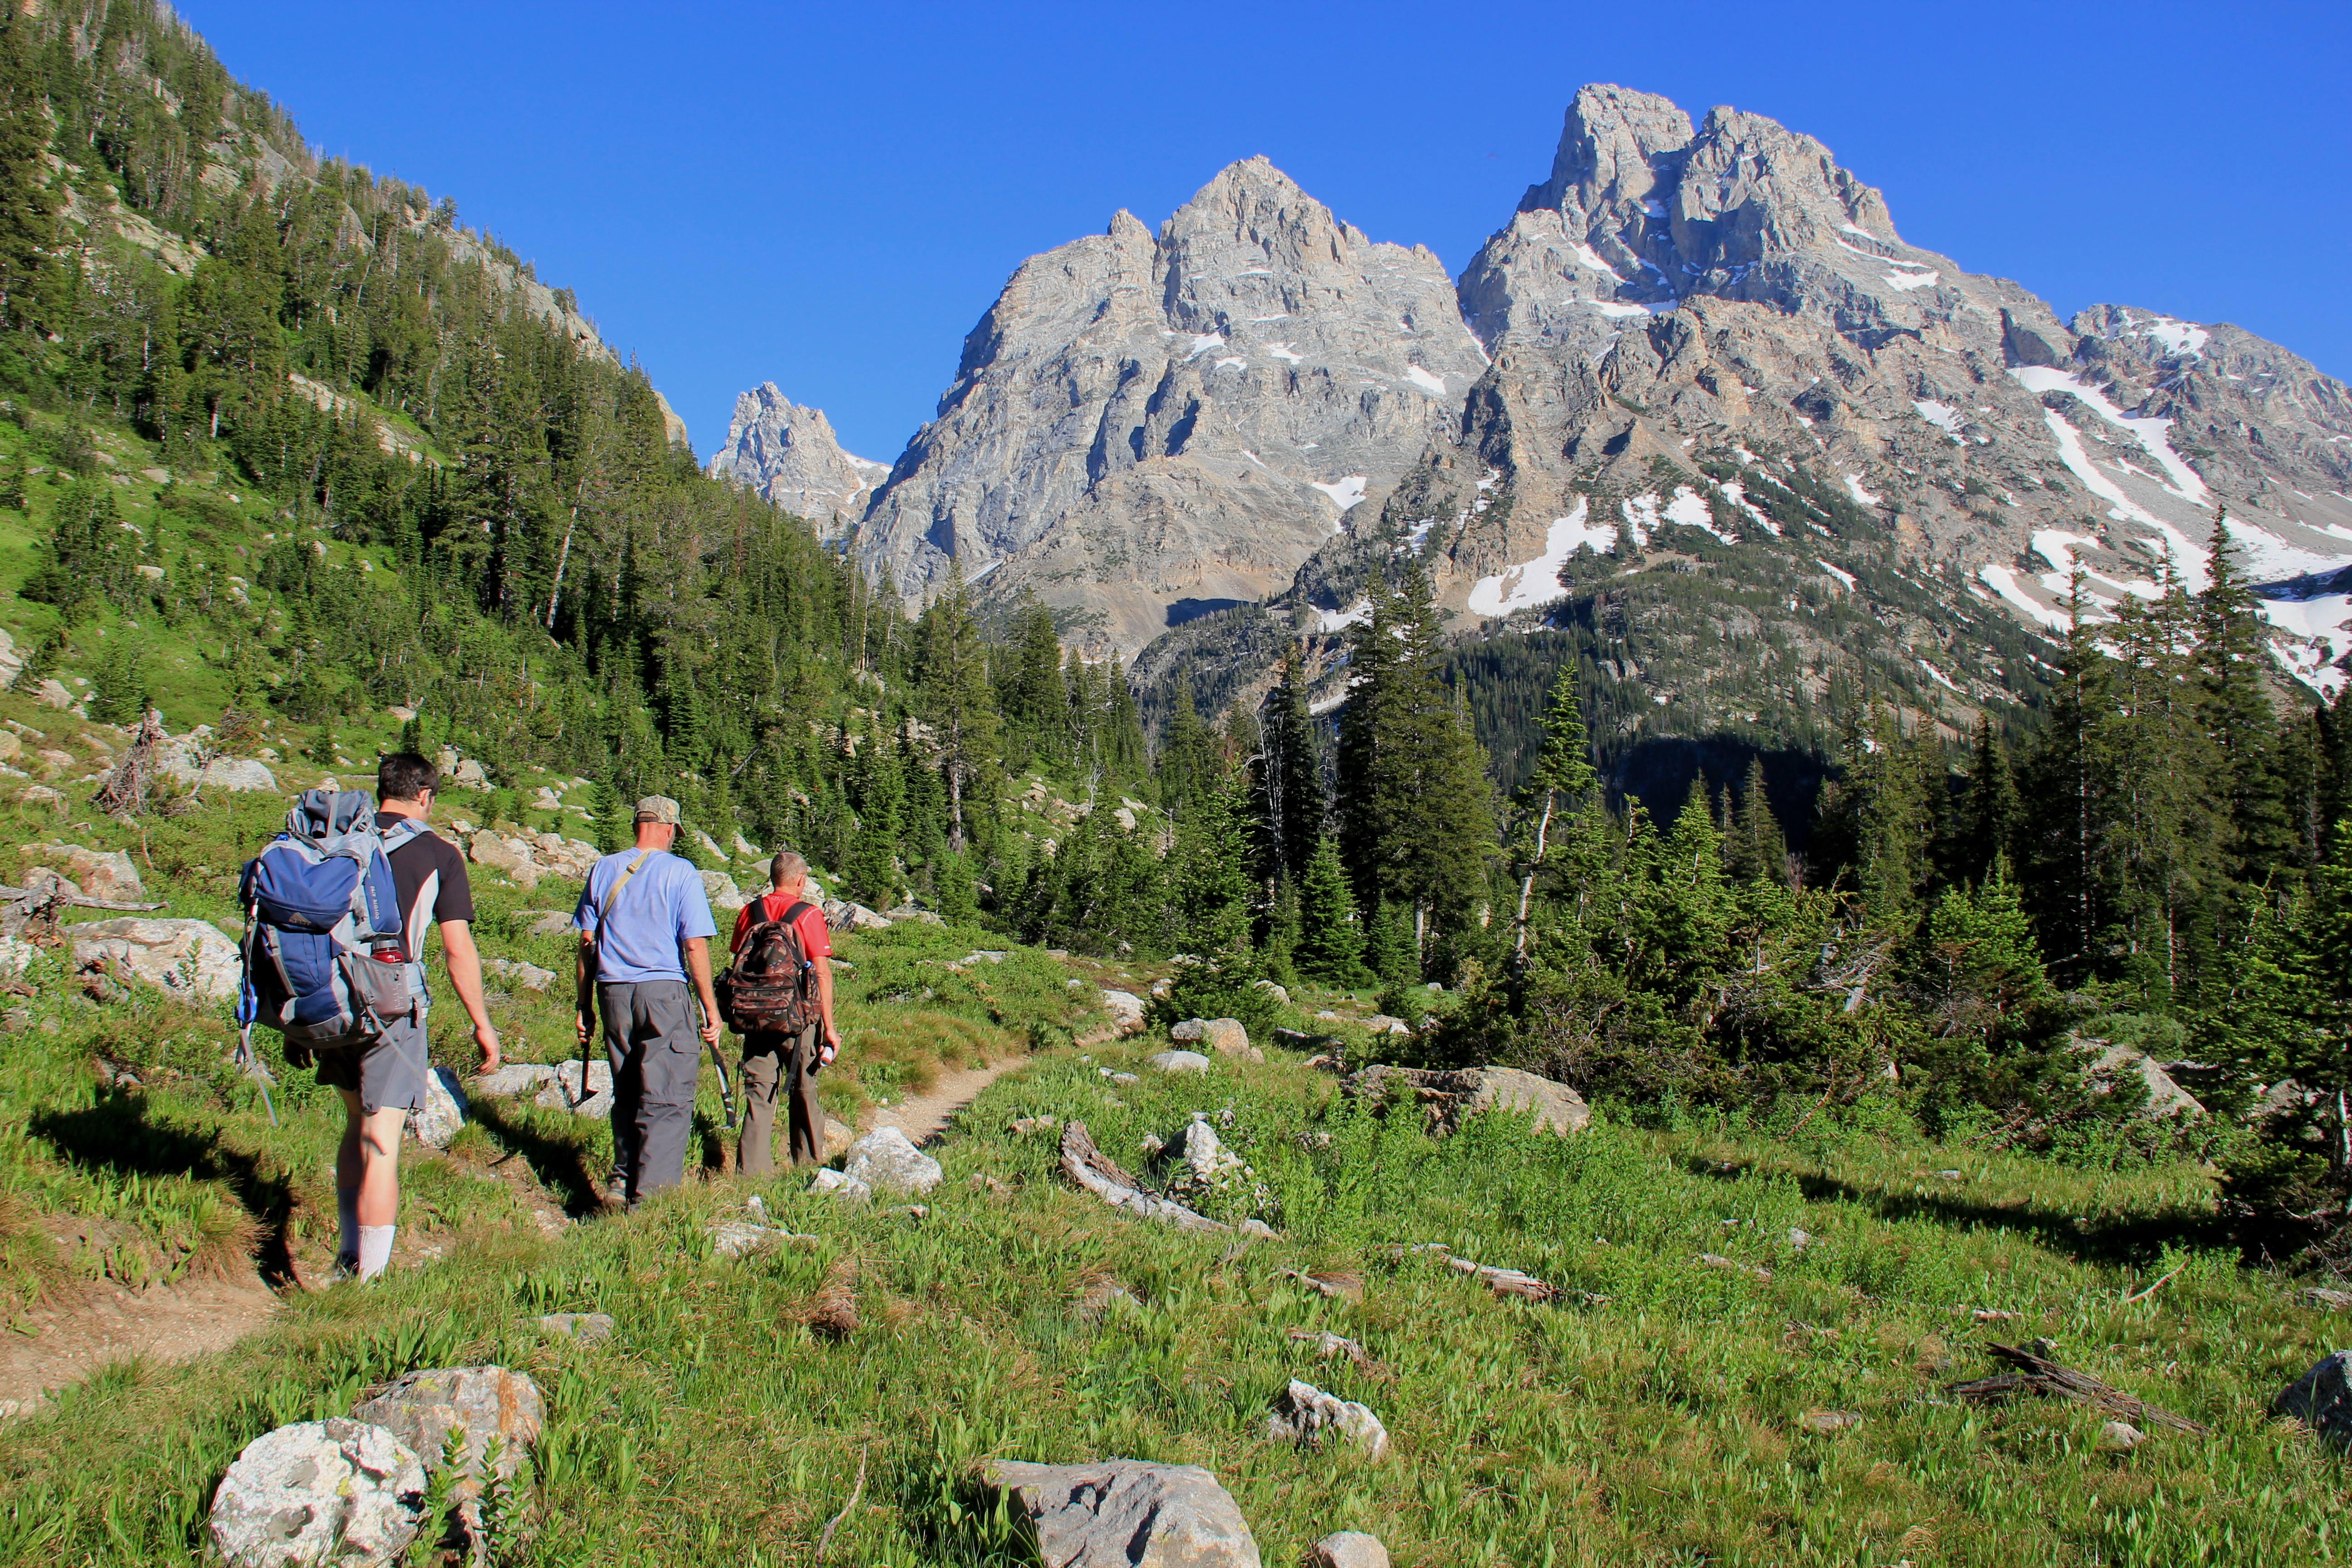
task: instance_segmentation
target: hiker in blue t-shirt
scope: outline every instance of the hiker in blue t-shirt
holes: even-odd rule
[[[699,872],[667,851],[677,837],[681,809],[674,799],[653,795],[636,803],[635,847],[602,858],[591,872],[572,923],[582,932],[576,969],[577,1037],[584,1049],[600,1008],[612,1077],[614,1163],[606,1202],[634,1205],[647,1193],[678,1184],[682,1178],[702,1047],[716,1044],[722,1027],[713,991],[709,941],[717,931]],[[690,1016],[688,974],[703,1010],[699,1029]]]

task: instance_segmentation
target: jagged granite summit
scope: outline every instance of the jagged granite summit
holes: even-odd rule
[[[968,339],[956,379],[874,500],[857,547],[861,562],[912,595],[943,584],[952,563],[998,595],[1029,590],[1067,615],[1074,637],[1131,651],[1191,614],[1285,591],[1300,563],[1360,506],[1375,511],[1396,479],[1457,422],[1463,395],[1486,368],[1485,356],[1461,321],[1444,267],[1428,250],[1372,242],[1259,157],[1230,165],[1154,232],[1122,211],[1100,236],[1078,239],[1024,263]]]
[[[782,509],[812,521],[821,538],[837,538],[848,532],[861,519],[876,485],[889,472],[887,466],[854,456],[842,448],[824,411],[792,404],[772,380],[738,395],[725,444],[708,465],[710,475],[743,485]]]
[[[2205,580],[2211,510],[2226,504],[2240,563],[2265,589],[2281,664],[2308,684],[2332,690],[2352,635],[2352,392],[2290,353],[2237,329],[2102,304],[2063,321],[2028,290],[1904,241],[1885,199],[1813,139],[1729,107],[1694,119],[1664,97],[1599,84],[1575,93],[1550,169],[1452,284],[1428,250],[1371,243],[1261,158],[1229,166],[1154,233],[1131,216],[1024,263],[968,339],[955,381],[868,502],[856,548],[866,572],[919,597],[958,569],[996,600],[1033,592],[1055,609],[1070,640],[1145,658],[1147,680],[1207,657],[1261,663],[1288,636],[1332,634],[1359,614],[1369,577],[1408,553],[1426,567],[1458,632],[1520,630],[1597,600],[1622,622],[1644,592],[1682,607],[1612,657],[1612,678],[1646,686],[1659,705],[1696,699],[1727,636],[1780,647],[1792,700],[1907,680],[1905,701],[1951,716],[2021,691],[2080,566],[2095,609]],[[1715,586],[1660,595],[1651,574],[1702,575]],[[1262,629],[1186,623],[1229,606]]]

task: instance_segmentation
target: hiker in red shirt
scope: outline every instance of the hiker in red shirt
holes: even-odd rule
[[[741,1070],[745,1107],[739,1147],[739,1170],[747,1176],[772,1174],[772,1139],[778,1095],[788,1094],[789,1155],[795,1165],[823,1163],[824,1116],[817,1098],[814,1078],[839,1053],[840,1038],[835,1026],[829,937],[823,910],[810,899],[805,859],[797,854],[782,850],[772,861],[772,891],[747,904],[738,915],[730,952],[740,952],[748,933],[757,925],[783,920],[796,903],[802,906],[793,922],[810,966],[816,1018],[796,1036],[756,1029],[744,1034]]]

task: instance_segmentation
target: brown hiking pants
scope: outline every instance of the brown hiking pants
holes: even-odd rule
[[[739,1171],[746,1176],[765,1176],[773,1173],[772,1143],[779,1098],[786,1101],[790,1161],[795,1165],[812,1165],[823,1163],[824,1115],[818,1100],[815,1079],[821,1039],[821,1027],[814,1023],[796,1036],[757,1030],[745,1036],[741,1071],[745,1111],[739,1146]]]

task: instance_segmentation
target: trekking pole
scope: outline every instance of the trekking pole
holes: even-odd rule
[[[715,1040],[709,1042],[708,1047],[717,1071],[728,1131],[732,1131],[737,1129],[737,1116],[729,1079],[719,1043]],[[698,997],[695,1003],[698,1011],[700,1006]]]
[[[248,1023],[241,1030],[236,1062],[242,1074],[254,1082],[262,1098],[272,1127],[279,1125],[268,1091],[269,1075],[251,1048],[252,1026]]]

